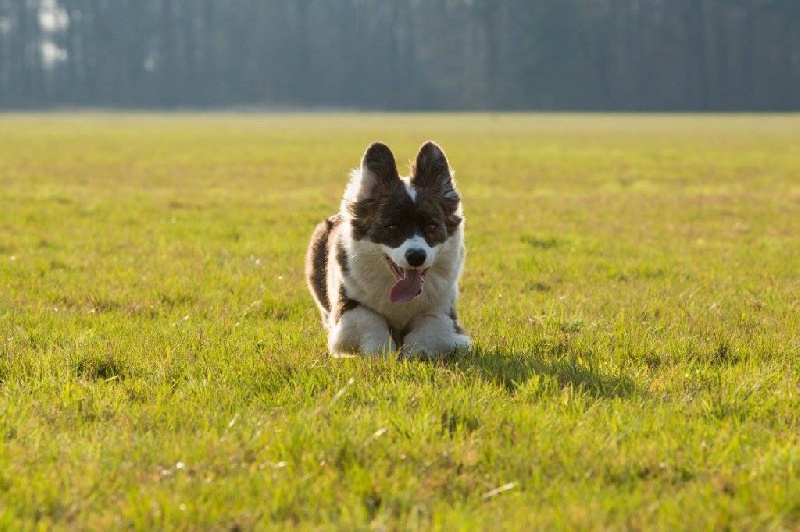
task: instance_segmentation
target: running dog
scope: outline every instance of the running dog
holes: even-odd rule
[[[456,309],[459,279],[465,259],[464,218],[461,202],[446,156],[438,145],[430,141],[421,146],[409,177],[400,177],[393,154],[387,145],[377,142],[368,147],[358,168],[352,171],[337,214],[318,224],[312,236],[306,259],[306,275],[309,288],[328,331],[328,349],[334,357],[357,353],[365,355],[387,355],[399,351],[403,357],[431,357],[470,347],[470,338],[459,324]]]

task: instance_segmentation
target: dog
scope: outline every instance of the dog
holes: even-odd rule
[[[458,284],[465,258],[463,208],[446,156],[438,145],[429,141],[421,146],[409,177],[401,178],[392,152],[386,144],[375,141],[364,153],[359,168],[352,171],[337,214],[318,224],[312,235],[306,258],[307,283],[328,331],[328,350],[332,356],[399,354],[404,357],[432,358],[470,347],[470,337],[460,325],[456,311]]]

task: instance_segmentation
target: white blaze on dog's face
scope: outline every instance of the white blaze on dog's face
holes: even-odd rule
[[[395,303],[409,301],[421,293],[427,270],[435,264],[438,252],[444,242],[453,235],[461,222],[460,211],[460,198],[454,187],[452,175],[443,151],[434,142],[427,142],[420,149],[408,180],[400,179],[393,155],[387,146],[376,142],[368,148],[362,160],[361,169],[354,172],[344,198],[344,205],[350,216],[354,240],[374,245],[384,255],[387,267],[394,274],[394,282],[389,291],[389,299]]]

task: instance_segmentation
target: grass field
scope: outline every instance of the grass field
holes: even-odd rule
[[[574,529],[799,529],[800,520],[800,116],[312,115],[0,115],[0,529],[46,528],[309,528]],[[403,165],[429,137],[441,143],[454,167],[465,203],[468,251],[459,310],[476,346],[470,354],[436,363],[327,358],[323,328],[303,281],[302,266],[307,240],[317,220],[335,211],[349,171],[372,140],[388,141]]]

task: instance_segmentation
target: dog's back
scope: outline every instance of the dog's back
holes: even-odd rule
[[[323,323],[327,326],[329,314],[331,310],[331,298],[328,293],[327,281],[328,261],[328,256],[333,234],[341,224],[341,216],[334,215],[319,223],[313,232],[306,256],[305,271],[308,287],[322,315]]]

